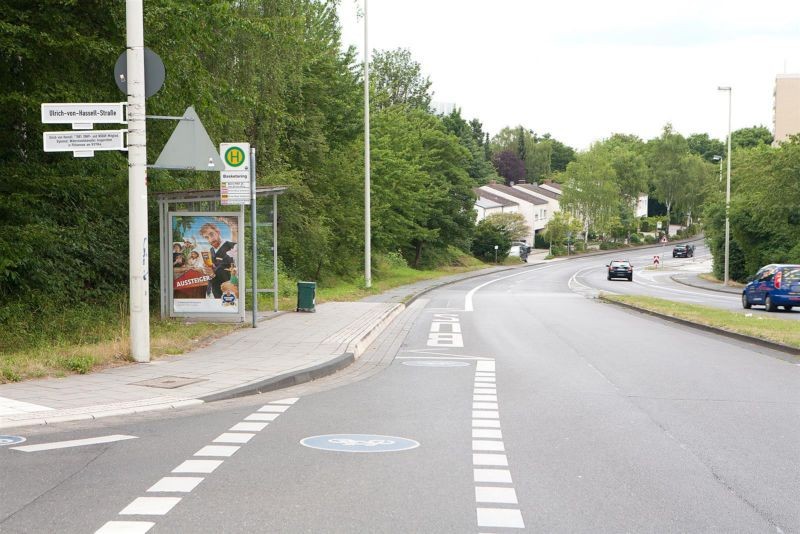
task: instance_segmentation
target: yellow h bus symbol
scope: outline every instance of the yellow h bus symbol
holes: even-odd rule
[[[226,162],[231,166],[238,167],[244,163],[245,155],[243,151],[238,147],[232,147],[228,149],[225,155]]]

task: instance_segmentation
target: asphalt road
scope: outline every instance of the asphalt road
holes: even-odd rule
[[[27,429],[25,446],[111,435],[132,436],[122,441],[32,452],[0,447],[0,532],[92,532],[128,521],[136,528],[152,522],[151,532],[507,532],[524,530],[543,532],[800,532],[800,509],[796,498],[800,480],[800,361],[782,359],[768,350],[684,327],[586,298],[568,286],[576,271],[605,260],[594,257],[475,279],[436,290],[415,302],[353,366],[331,377],[282,391],[172,412]],[[311,448],[300,442],[318,436],[333,436],[310,441],[338,450]]]
[[[741,305],[741,292],[731,294],[688,286],[673,280],[673,276],[694,276],[699,273],[711,272],[711,255],[707,247],[700,241],[696,241],[695,255],[691,258],[672,258],[672,245],[668,245],[643,249],[631,249],[604,256],[585,258],[569,262],[575,270],[575,281],[597,290],[613,293],[650,296],[678,302],[703,305],[721,309],[760,316],[794,320],[800,320],[800,308],[787,312],[782,309],[771,313],[765,311],[764,307],[757,305],[749,310],[744,310]],[[632,283],[622,279],[607,280],[606,264],[611,259],[628,259],[634,266],[634,278]],[[659,256],[660,264],[658,268],[654,268],[653,259],[655,255]]]

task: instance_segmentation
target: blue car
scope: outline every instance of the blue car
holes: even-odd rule
[[[749,309],[754,304],[764,305],[766,310],[770,312],[776,311],[778,306],[782,306],[786,311],[790,311],[795,306],[800,306],[800,265],[794,264],[770,264],[761,268],[745,287],[742,294],[742,304],[745,309]]]

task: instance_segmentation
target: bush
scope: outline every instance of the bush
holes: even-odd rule
[[[642,241],[642,237],[638,234],[631,234],[631,235],[629,240],[632,245],[637,245],[641,243]]]
[[[572,247],[575,252],[585,252],[586,248],[585,243],[582,241],[578,241],[574,243],[573,242],[573,247]]]
[[[649,235],[645,235],[644,238],[644,242],[647,244],[652,244],[657,242],[658,240],[655,236]]]
[[[551,254],[555,257],[568,255],[567,254],[567,250],[566,246],[562,245],[553,245]]]
[[[623,248],[623,244],[618,242],[612,241],[602,241],[599,246],[600,250],[612,250],[616,249]]]

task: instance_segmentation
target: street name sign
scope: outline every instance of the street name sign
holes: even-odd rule
[[[124,103],[42,103],[41,108],[41,119],[43,124],[57,124],[70,123],[74,129],[91,129],[94,123],[104,123],[125,124]]]
[[[92,130],[81,131],[43,132],[44,152],[73,152],[75,157],[92,157],[95,151],[126,150],[125,143],[125,136],[126,130]]]

